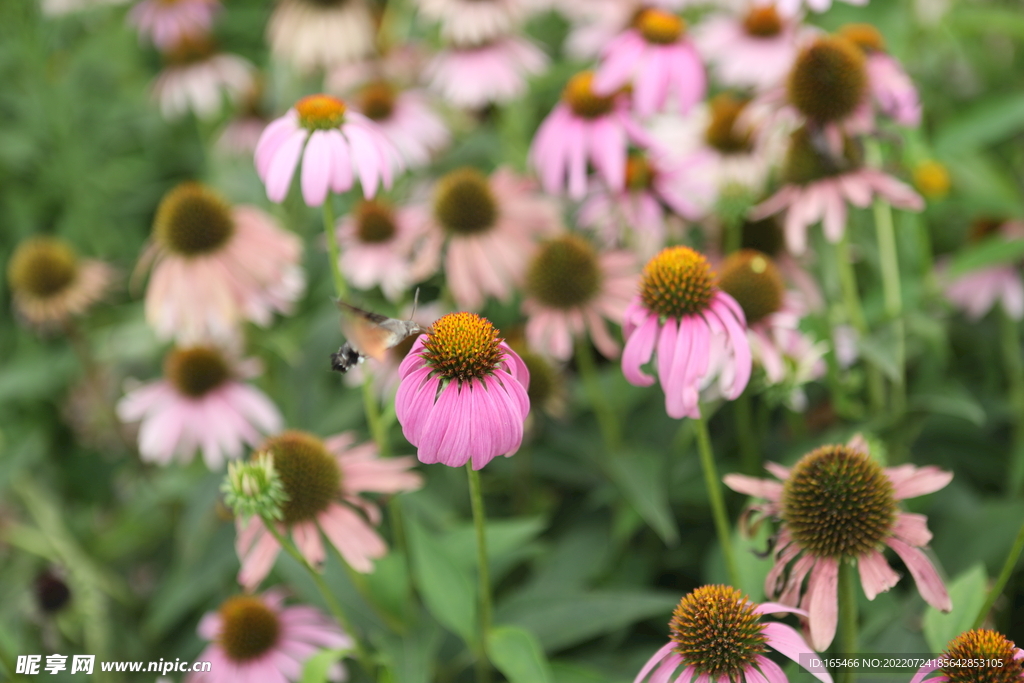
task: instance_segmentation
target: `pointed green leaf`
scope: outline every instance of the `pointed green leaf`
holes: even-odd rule
[[[537,639],[527,630],[513,626],[499,626],[492,629],[488,636],[488,654],[495,667],[508,679],[509,683],[551,683],[552,677],[549,663]]]
[[[950,640],[961,633],[971,629],[974,621],[985,600],[987,588],[987,578],[984,564],[979,563],[962,573],[948,585],[948,589],[953,607],[951,613],[945,614],[930,606],[926,610],[923,621],[924,635],[933,653],[942,653]]]
[[[434,536],[412,517],[408,517],[408,533],[413,562],[413,568],[418,588],[430,613],[442,624],[460,636],[468,643],[475,640],[475,623],[476,605],[473,585],[468,574],[446,551]]]

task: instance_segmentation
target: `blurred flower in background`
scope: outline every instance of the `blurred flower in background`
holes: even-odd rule
[[[1012,263],[998,263],[959,274],[954,277],[947,274],[949,267],[948,261],[940,264],[940,273],[946,281],[944,291],[946,298],[973,320],[982,319],[996,304],[1001,304],[1003,311],[1014,320],[1024,319],[1024,285],[1018,264]],[[979,218],[974,221],[969,232],[968,241],[973,244],[1006,242],[1024,239],[1024,222],[989,218]]]
[[[200,119],[209,119],[221,114],[225,98],[233,105],[241,101],[254,87],[255,69],[251,63],[240,56],[217,52],[214,43],[205,37],[195,38],[185,37],[167,48],[163,54],[165,66],[153,82],[152,92],[165,118],[175,120],[190,112]]]
[[[480,109],[492,104],[503,104],[523,95],[527,89],[527,77],[544,72],[549,62],[545,53],[529,40],[514,35],[500,37],[478,44],[452,44],[437,53],[425,67],[424,76],[430,89],[454,106],[469,109]]]
[[[375,52],[376,25],[366,0],[279,0],[267,26],[267,37],[272,55],[292,64],[301,71],[310,71],[316,68],[329,68],[361,59]]]
[[[219,0],[143,0],[132,7],[128,15],[129,20],[139,32],[141,39],[148,39],[160,50],[170,49],[186,40],[201,38],[209,35],[216,15],[223,9]]]

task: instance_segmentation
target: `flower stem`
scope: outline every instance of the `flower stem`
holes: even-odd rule
[[[844,232],[835,249],[836,261],[848,320],[862,339],[867,337],[869,330],[857,287],[856,276],[850,256],[848,232]],[[880,371],[873,363],[867,362],[867,368],[868,390],[870,403],[877,415],[884,407],[884,381]]]
[[[740,588],[740,577],[734,555],[729,521],[721,486],[721,481],[716,468],[706,421],[702,411],[701,416],[695,420],[697,440],[701,463],[705,478],[705,482],[713,514],[716,529],[730,582],[735,588]]]
[[[982,627],[990,611],[1012,575],[1017,563],[1024,548],[1024,524],[1022,524],[1015,541],[1009,552],[999,575],[989,591],[987,598],[976,618],[972,628],[977,629]]]
[[[470,494],[477,544],[477,557],[480,601],[479,608],[480,637],[479,648],[476,664],[476,675],[478,683],[487,683],[490,679],[490,668],[487,656],[487,638],[491,624],[491,603],[489,570],[486,540],[486,520],[479,474],[469,461],[466,465],[468,475]]]
[[[353,640],[356,657],[362,667],[369,675],[371,680],[375,680],[375,668],[372,661],[349,620],[320,573],[306,559],[298,550],[287,536],[283,534],[277,529],[275,520],[263,518],[264,525],[288,554],[307,570],[321,594],[329,610],[344,630]]]
[[[598,425],[603,438],[608,456],[612,456],[621,450],[621,431],[616,413],[607,399],[607,393],[602,390],[592,350],[588,341],[584,338],[577,341],[575,358],[580,375],[590,397],[593,408],[598,420]]]
[[[1024,359],[1022,359],[1021,342],[1018,322],[1009,316],[1000,305],[998,311],[1000,322],[1000,338],[1004,367],[1009,383],[1009,397],[1013,419],[1013,449],[1009,472],[1008,493],[1012,496],[1018,495],[1024,480]]]
[[[743,471],[749,475],[754,476],[760,473],[762,466],[761,456],[758,447],[757,441],[758,433],[754,427],[752,417],[752,398],[748,391],[744,391],[733,403],[736,421],[737,436],[739,443],[742,466]]]
[[[855,565],[839,559],[838,592],[838,604],[840,624],[839,656],[846,658],[853,657],[858,651],[857,612]],[[855,675],[854,670],[847,668],[840,671],[836,683],[854,683]]]
[[[895,345],[898,376],[892,387],[892,410],[895,415],[902,413],[905,406],[905,333],[902,315],[902,303],[901,280],[893,220],[892,207],[881,198],[875,200],[873,208],[881,266],[886,317],[894,321],[896,336]]]
[[[381,457],[389,457],[390,451],[387,429],[381,419],[380,404],[374,392],[373,375],[364,365],[364,380],[362,385],[363,403],[369,430]]]
[[[332,202],[333,195],[329,193],[323,204],[323,218],[325,237],[331,270],[336,294],[339,299],[347,299],[348,295],[347,285],[340,269],[340,251],[337,239]]]

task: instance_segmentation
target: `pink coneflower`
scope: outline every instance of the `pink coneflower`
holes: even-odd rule
[[[713,285],[714,275],[706,258],[690,248],[680,246],[665,249],[651,260],[644,268],[639,292],[625,311],[623,331],[626,342],[622,358],[622,369],[627,381],[636,386],[650,386],[655,379],[640,369],[656,353],[658,378],[666,397],[666,411],[671,418],[700,417],[699,391],[717,375],[722,395],[731,400],[741,395],[751,374],[751,355],[746,336],[744,314],[734,299]]]
[[[950,640],[942,656],[933,659],[919,669],[909,683],[972,683],[976,681],[990,681],[1002,683],[1021,683],[1024,679],[1024,651],[999,632],[988,629],[973,629],[962,633]],[[970,662],[977,662],[977,666],[966,666]]]
[[[453,45],[441,51],[430,61],[424,72],[429,88],[456,107],[472,109],[479,109],[491,104],[501,104],[517,99],[526,92],[528,76],[542,73],[548,65],[549,59],[538,47],[528,40],[515,36],[499,38],[479,45],[465,46]]]
[[[229,155],[244,156],[252,156],[260,137],[269,122],[269,116],[262,102],[264,91],[263,79],[257,78],[250,89],[243,96],[233,117],[223,128],[215,143],[217,149]]]
[[[376,124],[364,115],[349,110],[344,102],[328,95],[318,94],[302,98],[283,116],[269,124],[258,142],[255,154],[256,171],[265,184],[268,198],[279,203],[285,199],[300,159],[302,163],[300,184],[304,200],[308,206],[322,206],[330,190],[339,193],[352,189],[355,177],[359,178],[365,199],[373,198],[379,183],[390,190],[394,172],[403,168],[397,151]]]
[[[788,390],[785,400],[792,409],[801,411],[806,408],[806,397],[801,387],[806,383],[823,376],[825,369],[823,358],[828,349],[827,344],[815,341],[799,330],[799,324],[806,311],[803,299],[797,291],[787,291],[780,270],[768,255],[755,250],[743,249],[727,256],[721,266],[717,285],[737,301],[744,313],[748,327],[747,334],[754,364],[763,368],[766,383],[770,386],[782,386]]]
[[[838,34],[850,41],[862,50],[865,56],[870,95],[878,110],[901,125],[912,127],[920,126],[922,111],[916,88],[898,61],[886,52],[884,38],[875,26],[868,24],[848,24],[840,29]]]
[[[523,436],[523,425],[530,408],[527,392],[529,373],[521,358],[502,340],[490,322],[472,313],[454,313],[442,317],[432,325],[431,333],[419,336],[399,370],[401,381],[395,400],[396,415],[405,436],[418,450],[419,461],[459,467],[471,462],[473,470],[479,470],[498,455],[509,457],[519,449]]]
[[[787,612],[805,615],[804,611],[773,603],[756,604],[737,589],[723,585],[705,585],[684,596],[674,611],[670,625],[672,640],[655,653],[635,678],[633,683],[642,683],[652,671],[658,670],[648,679],[650,683],[667,683],[680,668],[676,682],[697,681],[704,683],[762,683],[766,680],[775,683],[786,683],[787,679],[782,669],[766,656],[770,647],[806,668],[807,656],[815,654],[796,630],[785,624],[777,622],[762,623],[762,618],[768,614]],[[833,683],[828,673],[807,670],[824,683]]]
[[[339,221],[338,235],[341,248],[340,267],[347,280],[355,287],[366,290],[378,285],[389,300],[397,301],[409,294],[412,285],[425,279],[437,271],[440,261],[439,240],[431,240],[426,233],[427,225],[420,207],[395,208],[380,200],[365,200],[359,202],[351,214]]]
[[[310,71],[317,68],[328,68],[361,59],[374,53],[377,28],[366,0],[280,0],[267,26],[267,37],[273,55],[290,62],[301,71]]]
[[[843,36],[821,36],[801,48],[786,81],[784,92],[785,99],[795,110],[815,127],[832,128],[852,117],[861,116],[868,96],[869,82],[864,54],[858,46]],[[782,90],[765,96],[769,99],[781,98]],[[842,134],[837,131],[831,135],[835,138]]]
[[[992,265],[964,273],[954,278],[943,275],[947,281],[944,292],[947,299],[974,320],[982,318],[997,304],[1001,304],[1004,312],[1013,320],[1024,320],[1024,284],[1017,266],[1013,263]],[[1011,240],[1024,238],[1024,223],[1017,221],[1005,221],[987,218],[978,218],[972,224],[968,239],[972,244],[990,240]],[[943,272],[948,269],[948,264],[944,263],[940,267]]]
[[[7,273],[16,313],[31,325],[44,330],[65,324],[73,317],[81,314],[98,301],[110,290],[114,276],[113,271],[107,264],[96,260],[79,258],[69,244],[57,238],[47,237],[34,237],[19,244],[8,262]]]
[[[248,320],[263,326],[269,325],[274,312],[288,312],[305,288],[304,276],[300,266],[302,240],[280,228],[268,214],[253,206],[230,207],[219,195],[198,183],[182,183],[166,195],[157,210],[154,225],[154,240],[140,258],[139,269],[155,264],[146,294],[146,318],[159,337],[190,341],[212,338],[231,339],[243,321]]]
[[[694,29],[694,41],[703,56],[712,63],[716,77],[724,86],[740,88],[750,87],[759,90],[764,90],[781,83],[791,67],[796,56],[800,38],[808,32],[797,18],[781,16],[774,5],[754,5],[747,8],[745,16],[720,15],[711,17]]]
[[[209,35],[215,15],[222,9],[219,0],[143,0],[132,8],[128,15],[128,19],[140,33],[140,38],[148,38],[160,51],[171,48],[183,40],[200,38]]]
[[[169,120],[178,119],[190,111],[200,118],[210,118],[219,114],[223,106],[225,97],[232,103],[237,103],[253,88],[255,69],[251,63],[239,56],[216,52],[213,44],[205,40],[183,39],[164,55],[166,65],[153,82],[152,91],[164,117]]]
[[[597,231],[608,245],[631,241],[621,238],[623,231],[636,242],[630,245],[642,256],[648,258],[664,247],[667,230],[666,222],[674,214],[691,221],[699,219],[708,208],[706,198],[714,193],[706,177],[712,160],[707,153],[699,152],[682,157],[667,154],[662,150],[652,149],[650,153],[632,152],[627,156],[624,189],[615,193],[596,182],[592,183],[591,191],[580,207],[577,219],[580,225]]]
[[[606,319],[621,325],[623,314],[635,291],[637,276],[636,258],[628,251],[610,251],[600,254],[585,240],[576,235],[563,235],[543,243],[528,266],[522,309],[528,318],[525,333],[528,344],[558,360],[566,361],[572,356],[574,339],[587,334],[601,353],[608,358],[617,358],[620,346],[607,332]]]
[[[766,578],[765,589],[769,597],[779,596],[780,602],[806,609],[811,644],[820,651],[828,647],[835,636],[837,621],[837,578],[841,562],[856,564],[865,594],[871,599],[895,586],[899,578],[880,552],[886,545],[896,552],[911,573],[923,598],[932,606],[945,612],[951,609],[950,599],[935,567],[920,548],[932,539],[924,515],[900,511],[897,501],[937,491],[951,482],[952,474],[931,466],[919,468],[909,464],[885,469],[868,454],[865,440],[856,437],[849,445],[826,445],[804,456],[792,469],[771,462],[766,468],[782,481],[763,480],[736,474],[727,475],[723,480],[732,490],[767,500],[753,509],[781,521],[774,552],[776,562]]]
[[[621,191],[625,185],[627,149],[630,139],[639,147],[648,148],[652,142],[648,136],[632,118],[625,98],[621,93],[604,97],[596,95],[592,88],[593,72],[581,72],[572,77],[563,92],[562,99],[539,127],[530,149],[530,159],[540,178],[545,191],[551,194],[560,194],[567,189],[570,197],[576,200],[584,198],[587,186],[587,162],[592,162],[602,180],[614,191]]]
[[[532,182],[506,169],[498,169],[489,178],[472,168],[462,168],[449,173],[437,183],[431,216],[428,220],[436,240],[448,238],[444,267],[452,297],[459,306],[469,309],[478,309],[489,295],[506,302],[524,276],[527,262],[534,248],[534,237],[553,234],[561,225],[557,205],[535,192]]]
[[[594,93],[599,96],[610,96],[624,86],[632,84],[633,104],[636,111],[641,117],[648,117],[665,109],[670,94],[674,95],[676,107],[685,115],[704,96],[707,84],[704,68],[694,46],[685,36],[686,24],[682,19],[668,12],[648,7],[638,15],[633,26],[612,41],[602,52],[602,63],[595,76],[592,85]]]
[[[765,0],[769,2],[774,1],[779,11],[787,15],[794,15],[798,13],[803,6],[815,12],[824,12],[831,8],[833,0]],[[869,0],[842,0],[850,5],[866,6]]]
[[[354,445],[355,436],[346,432],[323,441],[310,434],[297,431],[287,431],[267,440],[259,450],[270,454],[287,496],[282,508],[282,520],[275,523],[280,534],[289,533],[299,550],[311,565],[320,566],[326,558],[321,532],[353,569],[361,573],[373,572],[373,560],[383,557],[387,551],[386,544],[372,527],[380,522],[380,512],[376,505],[358,495],[365,492],[390,494],[418,489],[423,484],[420,475],[410,470],[415,461],[410,457],[378,458],[375,445],[371,443]],[[242,564],[238,577],[239,584],[252,591],[270,572],[280,549],[278,542],[257,516],[246,523],[237,519],[236,549]]]
[[[751,210],[750,217],[758,220],[785,210],[784,230],[788,249],[795,255],[802,254],[806,248],[808,228],[821,220],[826,240],[837,243],[844,235],[848,215],[847,202],[861,208],[869,206],[876,195],[897,208],[919,212],[924,206],[923,199],[909,186],[879,170],[862,166],[859,151],[849,139],[844,140],[842,154],[834,155],[822,150],[828,143],[816,144],[819,134],[803,126],[792,134],[783,176],[787,182],[778,192]]]
[[[217,611],[206,613],[198,627],[198,634],[210,643],[197,658],[211,664],[208,672],[192,673],[184,679],[189,683],[220,683],[228,681],[269,682],[297,681],[301,679],[305,660],[323,649],[351,649],[353,640],[317,609],[306,606],[284,607],[284,594],[278,590],[272,590],[260,595],[240,595],[227,599]],[[328,675],[333,680],[345,680],[344,670],[336,664]]]
[[[525,19],[538,3],[534,0],[415,0],[415,4],[424,17],[432,21],[440,21],[442,37],[463,44],[479,44],[497,37],[511,34]]]
[[[422,92],[415,90],[398,90],[391,83],[384,81],[375,81],[364,86],[354,101],[354,108],[376,123],[382,133],[390,140],[409,168],[427,165],[436,153],[449,145],[451,140],[450,132],[441,118],[428,103]]]
[[[239,380],[258,375],[259,366],[254,361],[236,362],[219,349],[209,346],[174,348],[164,359],[164,379],[130,390],[118,403],[116,409],[119,418],[125,422],[141,421],[139,432],[139,451],[143,460],[166,465],[176,458],[183,463],[190,462],[197,449],[201,449],[204,461],[211,470],[221,469],[225,459],[241,458],[244,445],[256,446],[264,435],[281,429],[281,416],[274,404],[259,390]]]

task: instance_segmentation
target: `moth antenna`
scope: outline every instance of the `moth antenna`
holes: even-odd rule
[[[420,287],[417,287],[414,294],[414,300],[413,305],[412,312],[409,319],[414,319],[415,317],[416,311],[418,307],[418,300],[420,291]]]

